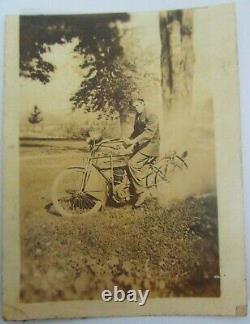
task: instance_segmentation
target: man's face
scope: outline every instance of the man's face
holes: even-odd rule
[[[139,114],[143,112],[144,110],[144,102],[139,100],[138,100],[134,102],[133,106],[137,113],[139,113]]]

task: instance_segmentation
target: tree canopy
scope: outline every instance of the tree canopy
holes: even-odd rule
[[[73,50],[78,53],[83,57],[81,65],[84,76],[79,89],[70,99],[73,104],[73,109],[84,107],[89,111],[95,111],[100,110],[109,111],[116,110],[121,114],[125,107],[135,88],[132,78],[125,73],[128,66],[121,43],[122,32],[121,23],[129,21],[130,17],[128,13],[115,13],[113,14],[69,15],[31,16],[21,16],[20,23],[20,75],[34,80],[38,80],[44,84],[48,83],[56,67],[43,59],[43,54],[50,50],[52,45],[57,44],[63,44],[67,42],[71,42],[73,38],[78,38],[78,43]]]

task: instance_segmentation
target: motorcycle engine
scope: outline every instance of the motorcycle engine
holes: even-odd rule
[[[130,200],[130,194],[129,181],[126,170],[118,169],[114,175],[114,179],[113,194],[113,199],[118,205],[124,204]]]

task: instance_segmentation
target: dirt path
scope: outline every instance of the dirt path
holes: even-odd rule
[[[57,154],[52,154],[46,155],[42,154],[26,155],[20,157],[20,160],[24,161],[29,160],[43,160],[59,158],[58,159],[65,157],[68,157],[69,153],[59,153]],[[83,154],[81,153],[72,153],[71,156],[74,157],[74,156],[79,157],[79,155],[83,156]]]

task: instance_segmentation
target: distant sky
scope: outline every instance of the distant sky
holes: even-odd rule
[[[141,40],[140,45],[145,48],[149,47],[155,48],[157,52],[159,50],[160,44],[159,23],[159,12],[152,12],[148,13],[141,13],[131,14],[131,25],[136,28],[136,31],[139,39]]]
[[[51,52],[44,55],[44,59],[54,64],[56,67],[55,73],[51,74],[51,80],[48,84],[44,85],[38,81],[36,81],[26,78],[20,78],[21,92],[21,98],[20,103],[21,115],[26,115],[33,107],[36,103],[44,113],[51,112],[66,112],[71,110],[71,104],[69,99],[79,87],[81,80],[81,70],[79,67],[80,59],[75,57],[75,53],[72,52],[75,45],[73,42],[62,45],[55,45],[51,47]]]

